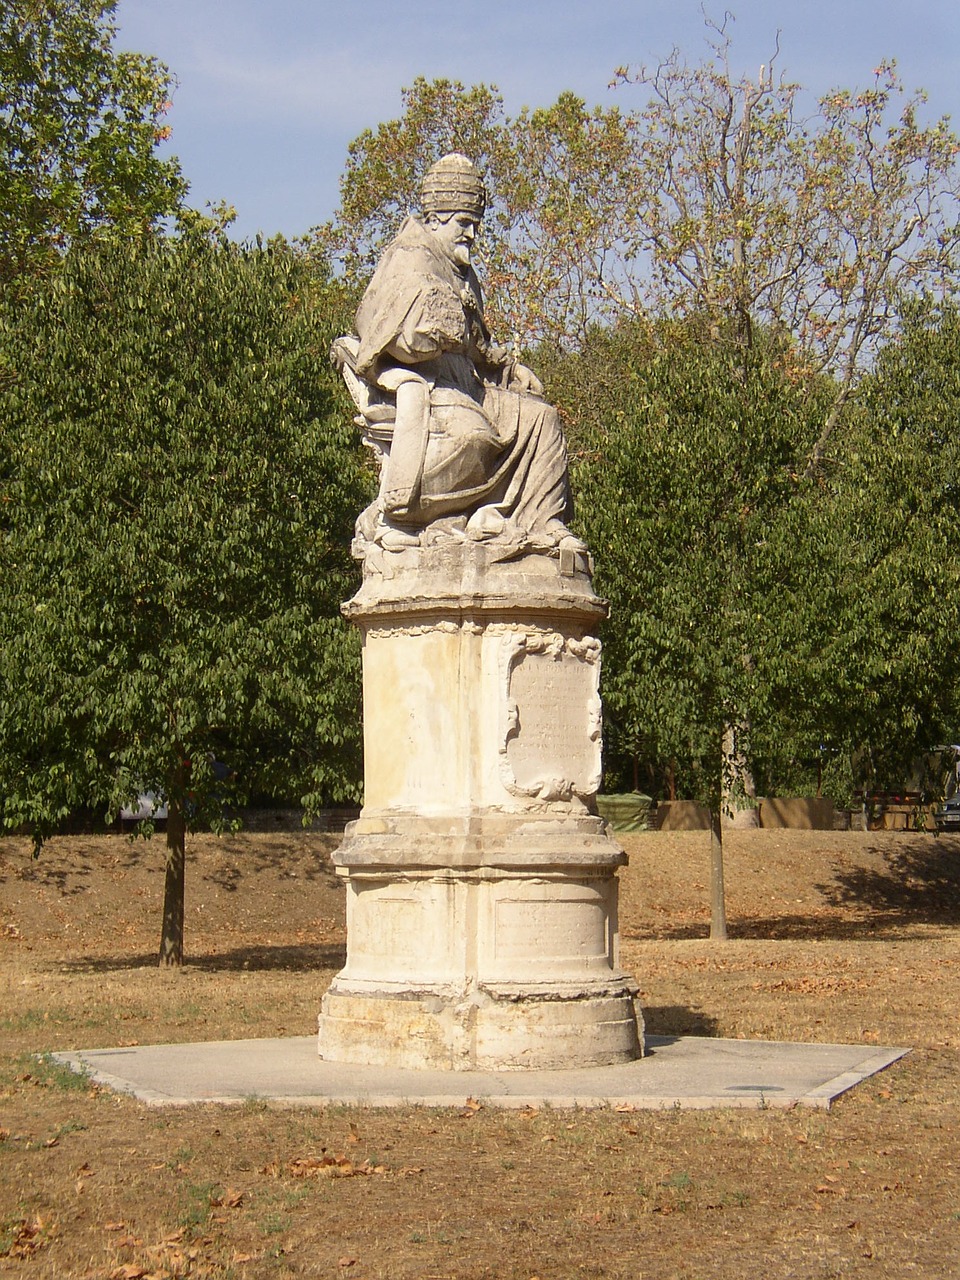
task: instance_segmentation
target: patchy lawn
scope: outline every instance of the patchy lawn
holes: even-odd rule
[[[708,941],[706,833],[646,833],[625,838],[632,864],[621,879],[621,958],[640,983],[650,1032],[912,1045],[912,1055],[842,1098],[831,1111],[648,1112],[284,1110],[255,1105],[156,1110],[98,1089],[32,1055],[61,1048],[312,1033],[324,988],[344,961],[343,894],[327,862],[336,837],[313,834],[192,837],[188,850],[186,965],[180,973],[156,968],[163,883],[163,845],[112,837],[54,839],[34,863],[28,841],[0,840],[0,1277],[316,1277],[357,1280],[564,1280],[568,1277],[799,1277],[960,1277],[960,1183],[958,1179],[960,944],[960,836],[760,831],[729,836],[726,870],[731,941]]]

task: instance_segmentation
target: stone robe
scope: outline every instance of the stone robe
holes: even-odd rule
[[[567,533],[570,505],[565,444],[556,410],[538,396],[509,388],[513,358],[492,343],[484,321],[481,288],[472,267],[461,274],[438,247],[434,236],[418,219],[410,217],[385,251],[357,312],[357,330],[360,341],[356,370],[374,385],[389,385],[398,370],[414,370],[427,384],[429,403],[421,443],[399,437],[417,432],[417,424],[398,420],[387,466],[387,488],[400,482],[388,471],[403,469],[410,496],[402,509],[387,512],[392,520],[421,527],[442,516],[480,514],[480,525],[492,534],[505,524],[538,542],[555,543]]]

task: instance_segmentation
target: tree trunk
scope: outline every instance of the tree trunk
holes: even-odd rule
[[[168,812],[166,837],[167,855],[166,862],[162,930],[158,963],[162,966],[180,966],[183,962],[184,905],[185,875],[185,817],[181,798],[171,796],[168,800]]]
[[[756,797],[756,789],[747,751],[748,725],[744,720],[729,721],[724,727],[722,739],[721,818],[724,825],[738,829],[754,828],[759,826],[759,810]]]
[[[726,919],[724,881],[723,837],[720,810],[711,806],[710,815],[710,841],[711,863],[710,880],[711,902],[711,919],[710,936],[711,940],[726,940],[728,936]]]

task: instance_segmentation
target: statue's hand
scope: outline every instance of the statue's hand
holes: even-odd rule
[[[543,395],[543,387],[541,382],[529,368],[518,361],[511,370],[510,389],[519,392],[539,396]]]

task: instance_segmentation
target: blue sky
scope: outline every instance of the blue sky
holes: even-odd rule
[[[364,129],[400,114],[400,91],[418,75],[497,84],[509,110],[550,104],[563,89],[571,89],[592,104],[617,102],[625,108],[641,105],[641,90],[607,89],[616,66],[655,63],[677,46],[692,63],[707,54],[701,0],[488,0],[461,5],[435,0],[118,0],[119,47],[156,55],[169,65],[179,83],[169,121],[173,131],[169,148],[179,156],[196,207],[222,198],[237,207],[236,234],[299,234],[333,214],[348,142]],[[769,61],[780,31],[779,69],[818,96],[830,88],[867,85],[879,60],[894,57],[908,88],[926,88],[931,119],[948,113],[960,132],[960,4],[955,0],[731,0],[734,70],[753,73]],[[711,16],[722,19],[724,5],[706,5]]]

